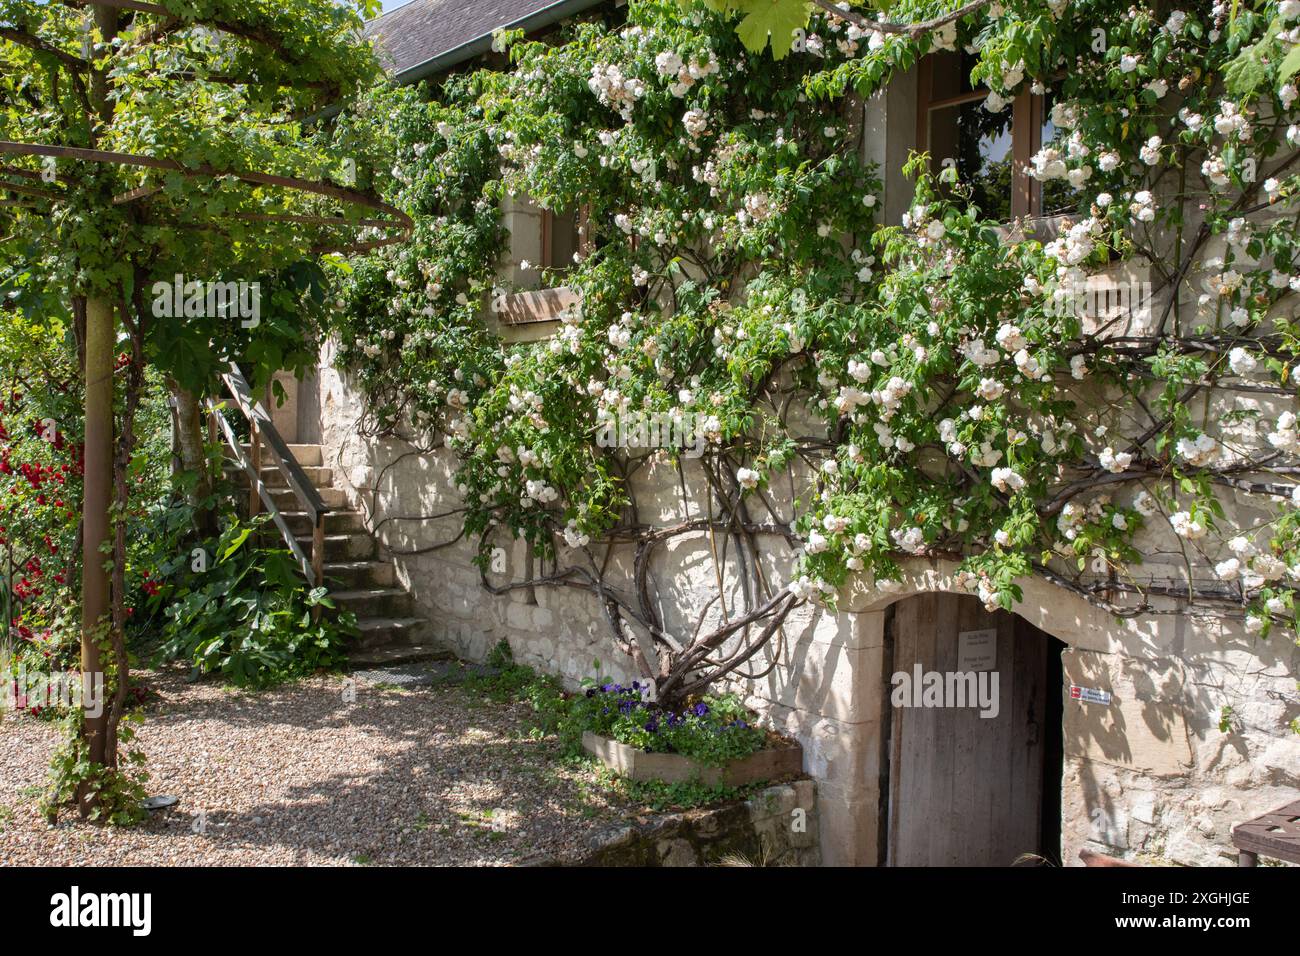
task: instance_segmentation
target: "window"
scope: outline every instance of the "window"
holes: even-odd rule
[[[585,254],[590,251],[588,217],[586,208],[573,212],[558,212],[542,209],[525,199],[506,203],[506,221],[511,234],[511,250],[506,272],[506,279],[520,290],[494,303],[494,312],[500,327],[514,330],[504,333],[510,341],[530,340],[549,336],[562,312],[576,306],[576,297],[556,275],[574,267],[576,254]],[[519,327],[531,327],[525,332]]]
[[[565,269],[573,267],[575,254],[586,251],[587,222],[584,209],[574,213],[560,213],[544,210],[542,216],[542,250],[541,265],[546,269]]]
[[[996,113],[983,108],[989,90],[972,88],[969,77],[975,60],[971,54],[943,52],[923,58],[919,69],[917,148],[930,151],[932,168],[936,176],[946,166],[955,166],[960,181],[971,188],[973,202],[987,218],[1005,222],[1015,218],[1053,215],[1075,209],[1076,191],[1063,178],[1042,185],[1027,174],[1026,168],[1035,153],[1058,137],[1050,118],[1053,94],[1037,95],[1023,90],[1005,110]]]

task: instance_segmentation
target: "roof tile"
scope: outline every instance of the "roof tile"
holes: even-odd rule
[[[490,33],[497,28],[510,25],[556,4],[557,0],[413,0],[409,3],[365,24],[365,36],[378,38],[381,61],[391,73],[400,74],[431,59]]]

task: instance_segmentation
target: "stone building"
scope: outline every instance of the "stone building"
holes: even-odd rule
[[[1210,866],[1233,863],[1230,826],[1295,798],[1300,784],[1300,746],[1287,726],[1297,715],[1295,643],[1283,635],[1266,641],[1219,617],[1184,612],[1117,616],[1045,579],[1027,579],[1017,613],[990,612],[953,581],[954,565],[913,558],[901,587],[887,592],[851,585],[836,612],[805,605],[785,624],[786,641],[768,650],[770,671],[739,686],[752,706],[803,743],[806,771],[816,782],[823,860],[844,865],[1010,863],[1022,853],[1037,853],[1073,866],[1084,847],[1121,857]],[[631,678],[630,665],[613,654],[601,608],[582,591],[538,588],[495,597],[483,588],[470,542],[427,551],[428,545],[454,537],[456,517],[419,523],[386,519],[452,511],[458,499],[451,453],[416,454],[400,441],[359,439],[355,427],[363,400],[327,350],[314,380],[287,384],[292,397],[275,415],[288,440],[322,445],[337,487],[363,512],[435,637],[470,659],[481,659],[504,638],[517,660],[575,683],[592,675],[594,658],[606,675]],[[416,0],[369,24],[392,73],[404,83],[494,60],[490,34],[502,26],[540,35],[569,16],[618,16],[618,5],[594,0]],[[885,172],[884,221],[896,222],[910,204],[911,188],[899,173],[910,150],[923,145],[940,155],[959,134],[960,105],[981,93],[964,89],[952,63],[926,60],[863,105],[864,149]],[[650,570],[664,625],[688,631],[719,587],[704,532],[656,551]],[[1000,674],[999,712],[983,717],[974,709],[917,709],[894,705],[895,675],[958,671]],[[688,460],[684,485],[675,469],[642,471],[636,479],[643,510],[665,525],[705,513],[705,484]],[[544,262],[573,240],[573,226],[521,201],[502,210],[511,232],[511,272],[521,260]],[[497,324],[509,340],[539,339],[553,333],[564,290],[539,290],[516,297]],[[1022,162],[1038,148],[1045,120],[1043,98],[1027,95],[1015,105],[1000,149]],[[1008,214],[1048,216],[1047,199],[1026,179],[1016,177],[1006,201]],[[773,581],[787,580],[794,555],[782,537],[765,538],[760,562]],[[520,581],[534,571],[528,548],[516,541],[495,577]],[[1160,563],[1161,541],[1151,540],[1147,571],[1156,579],[1180,580],[1181,568]],[[631,571],[632,550],[615,548],[610,561]],[[1236,721],[1227,733],[1218,724],[1225,704]],[[728,577],[722,591],[735,598],[740,584]],[[1171,597],[1161,610],[1180,611]]]

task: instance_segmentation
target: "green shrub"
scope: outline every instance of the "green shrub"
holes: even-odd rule
[[[145,756],[134,743],[136,726],[143,718],[138,712],[126,713],[117,729],[118,760],[115,768],[90,761],[84,729],[84,711],[74,707],[63,716],[63,739],[52,757],[48,792],[42,793],[40,805],[47,818],[52,822],[61,808],[75,806],[79,792],[84,788],[90,797],[89,820],[120,826],[128,826],[141,822],[146,815],[142,802],[145,798],[148,774],[144,767]]]
[[[168,586],[161,657],[168,660],[185,660],[193,665],[195,676],[217,673],[238,686],[263,687],[342,664],[346,635],[355,632],[355,617],[349,613],[333,616],[316,611],[335,608],[324,588],[308,589],[292,556],[287,550],[257,546],[255,532],[264,519],[248,524],[232,523],[217,543],[215,564],[205,571],[186,574],[179,582]]]
[[[664,709],[643,699],[641,683],[633,680],[631,687],[609,682],[587,687],[584,693],[568,698],[565,719],[570,735],[580,739],[582,731],[590,731],[649,752],[674,753],[714,766],[721,766],[732,760],[747,756],[761,749],[765,740],[765,733],[752,725],[752,715],[734,694],[705,696],[691,703],[680,713]]]
[[[593,771],[600,784],[609,790],[635,803],[640,804],[658,813],[688,810],[747,798],[767,785],[764,781],[736,787],[721,785],[709,785],[698,779],[673,783],[655,780],[640,781],[620,776],[614,771],[598,761],[592,760]]]

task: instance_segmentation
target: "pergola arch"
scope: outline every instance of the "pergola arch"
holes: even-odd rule
[[[216,169],[210,166],[188,167],[174,159],[84,148],[13,142],[0,140],[0,155],[37,156],[177,172],[189,178],[232,179],[249,185],[274,187],[321,196],[383,213],[387,219],[352,219],[334,216],[315,216],[286,213],[235,213],[232,217],[249,221],[282,222],[329,227],[396,229],[398,234],[374,241],[327,247],[314,247],[313,252],[359,253],[404,241],[410,236],[415,224],[408,214],[375,196],[332,183],[266,173]],[[46,188],[8,183],[0,180],[0,188],[54,201],[62,198],[59,192]],[[146,197],[157,190],[152,187],[141,187],[114,197],[114,205],[126,204]],[[0,172],[30,179],[36,174],[31,171],[13,167],[0,167]]]

